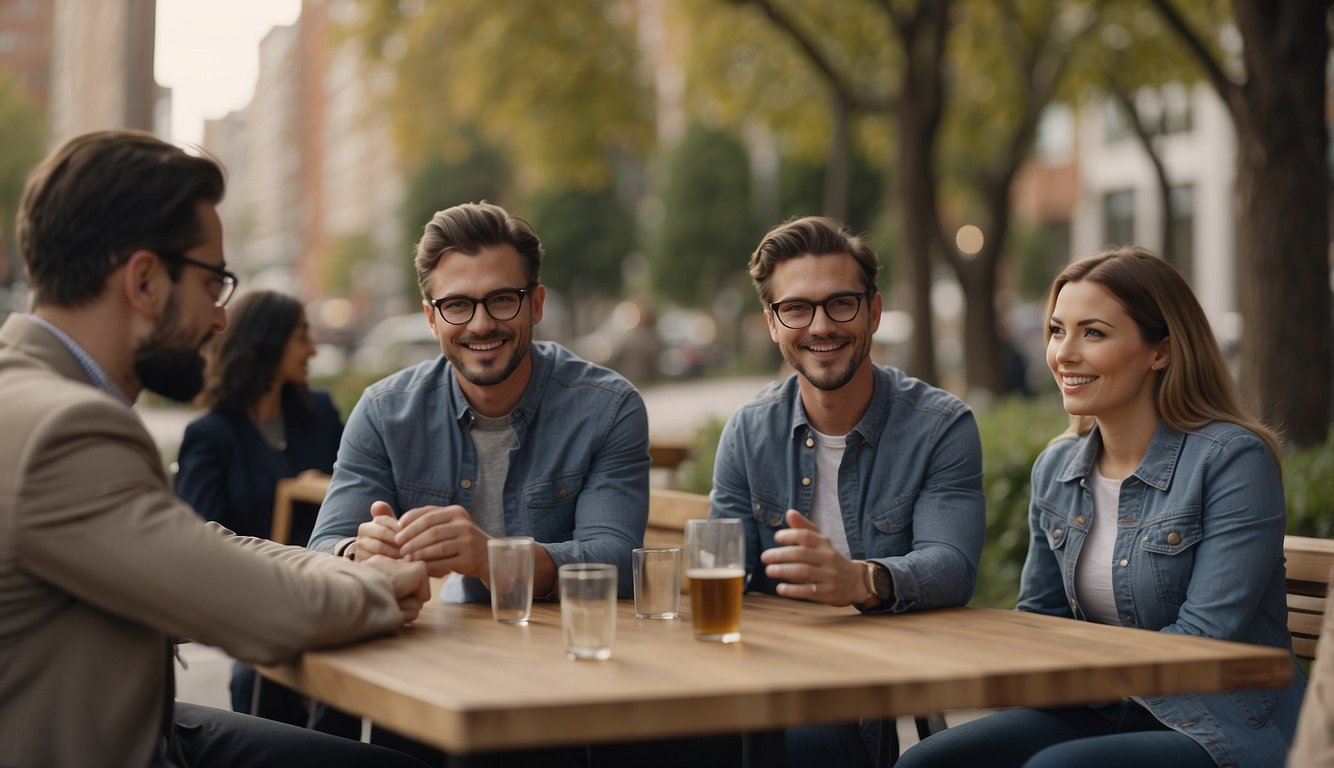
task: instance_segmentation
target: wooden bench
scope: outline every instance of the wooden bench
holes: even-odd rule
[[[294,506],[295,502],[306,502],[318,505],[323,501],[331,479],[325,475],[303,474],[296,477],[278,479],[275,489],[275,499],[272,520],[271,540],[283,544],[290,543],[290,538]]]
[[[1292,635],[1294,653],[1301,659],[1314,659],[1323,619],[1327,609],[1327,593],[1334,562],[1334,540],[1289,535],[1285,537],[1284,550],[1286,562],[1286,585],[1289,629]]]

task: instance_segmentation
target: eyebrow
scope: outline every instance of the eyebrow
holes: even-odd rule
[[[1108,321],[1097,318],[1090,318],[1088,319],[1078,321],[1075,325],[1078,327],[1085,327],[1096,323],[1100,323],[1114,329],[1118,326]],[[1056,324],[1065,325],[1060,319],[1053,315],[1050,318],[1050,322]]]

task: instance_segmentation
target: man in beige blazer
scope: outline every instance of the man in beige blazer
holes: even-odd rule
[[[241,715],[173,702],[172,637],[183,637],[220,647],[239,659],[261,663],[286,659],[308,648],[338,644],[388,632],[413,619],[429,592],[424,564],[382,560],[364,564],[239,536],[201,520],[171,493],[155,444],[130,406],[145,387],[179,400],[190,400],[202,383],[199,347],[226,324],[224,308],[237,283],[224,264],[221,227],[215,208],[225,188],[220,167],[146,134],[118,131],[82,135],[60,146],[30,174],[20,205],[17,242],[31,290],[32,313],[10,316],[0,328],[0,656],[0,766],[294,765],[414,764],[397,752]]]

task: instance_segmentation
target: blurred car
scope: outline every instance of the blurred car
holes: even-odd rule
[[[353,369],[360,373],[371,375],[387,374],[426,360],[432,359],[441,354],[439,343],[432,334],[429,323],[421,312],[388,317],[375,324],[363,337],[352,357]]]

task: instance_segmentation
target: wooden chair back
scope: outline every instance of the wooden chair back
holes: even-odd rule
[[[685,521],[694,518],[706,518],[709,514],[710,503],[708,495],[652,487],[650,491],[648,525],[645,535],[645,546],[683,546]]]
[[[1292,636],[1294,653],[1300,658],[1314,659],[1323,619],[1328,607],[1328,588],[1334,563],[1334,540],[1286,535],[1284,549],[1286,564],[1286,584],[1288,611],[1288,625]]]

